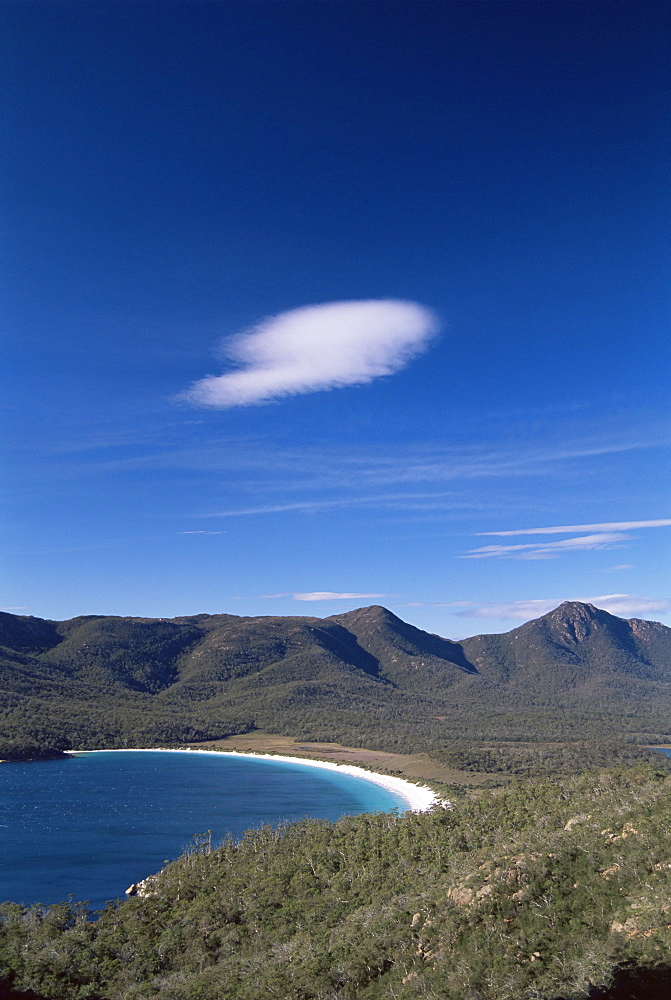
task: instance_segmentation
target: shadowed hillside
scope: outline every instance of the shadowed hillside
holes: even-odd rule
[[[531,685],[536,694],[550,698],[557,695],[593,693],[595,697],[606,697],[611,691],[634,697],[637,692],[644,696],[658,682],[662,693],[671,681],[671,629],[658,623],[636,620],[626,621],[588,604],[568,601],[553,611],[503,635],[484,635],[465,640],[462,644],[465,653],[483,675],[494,682],[523,690]]]
[[[226,614],[157,619],[86,616],[60,622],[0,614],[0,719],[6,755],[24,743],[61,749],[207,740],[257,728],[300,737],[395,749],[434,748],[466,738],[514,740],[630,736],[642,743],[667,736],[671,694],[671,629],[654,622],[620,619],[588,604],[566,603],[544,616],[502,635],[480,635],[457,643],[419,630],[378,605],[323,619],[307,617],[240,617]]]

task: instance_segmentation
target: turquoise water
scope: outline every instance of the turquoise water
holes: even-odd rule
[[[92,910],[102,907],[107,900],[122,896],[129,885],[153,873],[188,847],[193,837],[211,830],[213,845],[229,833],[237,836],[252,827],[310,816],[333,820],[345,814],[408,808],[406,803],[397,795],[364,779],[303,765],[206,754],[101,751],[65,760],[0,765],[0,899],[27,903],[54,903],[72,895],[75,900],[89,900]]]

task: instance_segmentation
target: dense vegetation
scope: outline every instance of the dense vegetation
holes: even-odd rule
[[[428,814],[383,814],[344,818],[334,824],[309,820],[284,828],[255,830],[212,851],[206,839],[146,884],[147,896],[108,906],[96,921],[87,920],[83,908],[67,904],[47,908],[6,904],[0,908],[0,987],[3,996],[26,997],[26,990],[50,1000],[271,1000],[376,1000],[414,997],[434,1000],[658,1000],[671,994],[671,779],[667,772],[641,767],[565,778],[515,782],[507,787],[465,796]]]
[[[430,751],[429,758],[463,771],[485,772],[494,775],[533,777],[576,774],[611,766],[615,763],[623,765],[645,761],[659,767],[659,751],[648,747],[643,747],[632,741],[593,739],[554,744],[542,743],[479,743],[472,741],[454,742],[448,746]]]
[[[147,882],[148,895],[109,905],[94,922],[80,903],[27,908],[7,902],[0,909],[0,996],[21,1000],[286,1000],[378,1000],[398,997],[455,1000],[652,1000],[671,995],[671,858],[668,846],[671,805],[670,761],[616,771],[605,769],[653,756],[644,743],[668,741],[671,700],[671,630],[656,623],[623,620],[576,602],[501,636],[479,636],[456,643],[422,632],[377,606],[326,619],[205,615],[165,620],[89,616],[62,622],[0,614],[0,758],[36,758],[72,748],[177,745],[262,729],[279,734],[392,750],[423,751],[436,763],[513,780],[509,785],[476,793],[453,789],[452,806],[424,815],[372,815],[253,831],[212,851],[205,836],[193,850]]]
[[[274,733],[398,751],[443,748],[465,741],[605,741],[661,742],[668,738],[671,703],[671,629],[657,623],[622,620],[586,604],[572,603],[504,635],[477,636],[457,643],[420,631],[377,606],[325,619],[204,615],[169,620],[88,616],[60,622],[0,614],[0,756],[14,757],[52,749],[170,745],[214,739],[259,728]],[[518,768],[507,751],[513,773]]]

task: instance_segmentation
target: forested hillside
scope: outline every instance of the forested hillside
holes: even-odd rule
[[[450,789],[451,806],[422,815],[370,815],[249,832],[242,841],[211,850],[206,840],[147,883],[145,896],[112,905],[94,922],[80,906],[0,907],[0,994],[14,1000],[271,1000],[374,1000],[397,997],[454,1000],[656,1000],[671,993],[671,859],[668,848],[671,802],[668,760],[620,772],[604,767],[645,756],[644,742],[667,739],[671,705],[671,630],[657,623],[620,620],[589,605],[569,604],[504,635],[477,636],[457,643],[416,629],[383,608],[370,607],[325,619],[207,615],[161,620],[88,616],[61,623],[2,614],[0,686],[4,757],[39,756],[59,749],[191,743],[261,728],[275,733],[380,748],[421,750],[428,763],[524,779],[478,793]]]
[[[630,738],[642,744],[668,737],[671,702],[671,630],[660,623],[623,620],[585,604],[569,603],[504,635],[483,635],[456,642],[423,632],[380,607],[366,608],[325,619],[293,617],[243,618],[231,615],[200,615],[169,620],[88,616],[60,622],[0,614],[0,754],[6,757],[51,749],[138,746],[204,741],[259,728],[276,733],[391,749],[429,749],[472,738],[504,740]]]
[[[206,841],[145,884],[146,895],[110,906],[92,923],[81,907],[68,905],[25,909],[12,903],[0,906],[0,989],[3,997],[59,1000],[380,1000],[387,998],[450,1000],[661,1000],[671,994],[671,777],[657,770],[641,767],[626,771],[603,771],[579,777],[520,783],[476,795],[471,793],[428,814],[381,814],[344,818],[335,823],[308,820],[288,828],[255,830],[212,851]]]

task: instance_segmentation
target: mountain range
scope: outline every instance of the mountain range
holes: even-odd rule
[[[507,740],[565,735],[584,739],[604,731],[650,741],[668,734],[671,703],[671,627],[640,619],[624,620],[588,604],[568,601],[553,611],[502,635],[478,635],[456,643],[408,624],[383,607],[372,606],[329,617],[242,617],[224,614],[157,619],[88,615],[60,622],[2,613],[0,626],[0,747],[24,744],[61,747],[144,745],[211,739],[256,728],[313,739],[329,739],[396,748],[435,745],[478,732]]]

